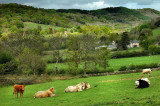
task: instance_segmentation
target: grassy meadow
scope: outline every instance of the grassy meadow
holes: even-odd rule
[[[157,28],[153,30],[153,35],[155,36],[160,35],[160,28]]]
[[[28,85],[25,87],[24,98],[20,100],[21,99],[14,98],[13,93],[13,86],[4,87],[0,88],[0,106],[20,106],[24,105],[33,106],[74,106],[94,106],[105,105],[103,106],[110,105],[120,105],[129,106],[127,105],[139,106],[143,105],[144,106],[151,106],[160,105],[160,81],[158,81],[160,78],[160,71],[153,71],[152,73],[152,77],[148,78],[151,82],[151,84],[149,88],[141,89],[134,89],[136,88],[134,84],[137,79],[141,76],[141,73],[122,74],[118,75],[104,76],[92,77],[75,79],[65,80],[53,80],[52,82],[37,84],[32,85]],[[64,93],[65,88],[70,85],[75,85],[84,81],[90,83],[91,87],[91,89],[85,90],[81,92],[69,93]],[[56,96],[55,97],[45,98],[40,98],[34,99],[34,95],[37,91],[49,89],[51,86],[55,87],[56,92]],[[145,75],[146,78],[149,75]]]
[[[125,65],[126,66],[130,65],[131,64],[137,65],[142,64],[157,63],[159,63],[160,61],[160,55],[154,55],[152,56],[135,57],[127,58],[114,59],[110,59],[109,62],[109,68],[113,68],[115,70],[113,71],[118,71],[118,70],[120,67]],[[59,69],[66,69],[68,68],[68,64],[66,63],[59,63],[58,66]],[[51,64],[47,64],[47,69],[53,69],[55,64],[56,63],[49,63]],[[81,70],[83,68],[82,65],[82,63],[80,66]],[[100,68],[99,66],[98,68]]]

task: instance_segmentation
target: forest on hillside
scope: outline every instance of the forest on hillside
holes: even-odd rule
[[[47,74],[62,74],[66,73],[75,75],[78,74],[99,73],[112,72],[120,70],[125,70],[123,66],[119,68],[121,69],[115,70],[111,67],[109,69],[109,60],[112,59],[141,56],[157,55],[160,54],[160,35],[153,36],[153,30],[160,27],[160,18],[154,18],[143,15],[140,10],[126,9],[128,8],[122,7],[108,8],[96,10],[85,10],[71,9],[67,10],[61,9],[57,10],[51,9],[34,8],[34,7],[16,4],[0,4],[0,74],[22,74],[31,75],[29,74],[39,75],[44,73]],[[128,51],[128,46],[131,40],[139,40],[140,50],[138,51]],[[142,25],[134,26],[133,24],[131,30],[128,31],[119,31],[119,23],[122,25],[134,23],[134,22]],[[137,65],[137,66],[132,65],[135,69],[138,67],[142,68],[149,67],[158,67],[158,63],[154,63],[150,64],[142,64],[142,66]],[[108,50],[108,46],[114,42],[116,45],[116,49]],[[113,23],[117,26],[117,29],[112,28],[109,23]],[[159,15],[158,11],[150,9],[155,14]],[[48,69],[51,63],[53,64],[52,68]],[[61,62],[63,68],[58,67]],[[31,28],[34,24],[36,28]],[[120,32],[116,34],[115,30]],[[25,27],[27,23],[28,27]],[[94,49],[98,47],[100,49]],[[67,63],[67,69],[65,66]],[[47,28],[42,28],[47,26]]]

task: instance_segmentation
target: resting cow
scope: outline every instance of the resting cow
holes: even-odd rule
[[[139,80],[135,81],[135,86],[136,84],[137,88],[145,88],[150,86],[150,80],[149,82],[148,78],[140,78],[142,79],[137,79]]]
[[[34,98],[40,98],[51,97],[55,96],[55,95],[51,93],[56,92],[54,88],[55,87],[51,87],[51,88],[45,91],[39,91],[36,93],[35,94]]]
[[[83,82],[74,86],[68,86],[65,90],[64,92],[79,92],[85,89],[89,89],[90,87],[89,83]]]
[[[16,99],[16,93],[17,95],[17,99],[18,97],[18,93],[20,93],[20,98],[23,98],[24,88],[26,86],[22,85],[15,85],[17,84],[14,85],[13,96],[14,94]]]

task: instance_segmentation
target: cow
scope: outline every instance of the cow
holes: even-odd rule
[[[18,93],[20,93],[20,98],[23,98],[23,95],[25,86],[23,85],[19,85],[15,84],[14,87],[13,92],[13,96],[14,94],[16,99],[16,93],[17,95],[17,99],[18,97]]]
[[[148,74],[150,78],[151,76],[151,71],[152,73],[151,69],[143,69],[142,72],[142,76],[143,78],[144,74]]]
[[[54,88],[55,87],[51,87],[51,88],[45,91],[39,91],[36,93],[35,94],[34,98],[39,98],[52,97],[56,95],[51,93],[56,92]]]
[[[83,82],[81,83],[80,83],[74,86],[68,86],[65,90],[64,92],[80,92],[85,89],[89,89],[90,87],[89,83]]]
[[[148,78],[140,78],[142,79],[137,79],[139,80],[135,81],[135,86],[136,84],[137,88],[145,88],[150,86],[150,80],[149,82]]]

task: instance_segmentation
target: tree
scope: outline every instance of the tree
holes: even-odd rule
[[[121,36],[121,38],[118,42],[117,47],[119,50],[127,50],[127,46],[130,42],[128,32],[124,32]]]
[[[44,72],[46,65],[46,64],[42,58],[41,57],[41,56],[32,51],[28,49],[24,49],[23,53],[21,54],[19,54],[18,58],[20,65],[19,66],[19,70],[20,68],[23,73],[23,70],[26,70],[25,68],[29,69],[28,70],[31,69],[33,74],[34,74],[34,76],[37,74],[42,74]]]
[[[81,48],[81,41],[82,43],[81,39],[82,41],[81,36],[80,34],[75,34],[70,36],[69,36],[67,44],[69,51],[69,55],[72,56],[68,58],[68,62],[69,64],[70,62],[69,67],[75,70],[76,72],[74,73],[77,73],[78,68],[81,61],[81,57],[82,53],[80,46]],[[72,63],[73,60],[74,63]]]
[[[159,35],[156,37],[158,45],[160,45],[160,35]]]
[[[22,53],[25,48],[27,48],[35,51],[39,53],[40,54],[43,50],[43,45],[42,40],[43,42],[43,37],[34,33],[33,35],[32,31],[34,30],[28,30],[24,32],[23,30],[17,33],[10,33],[7,35],[1,37],[0,41],[0,45],[2,48],[2,50],[10,52],[12,55],[17,56]]]
[[[141,33],[140,31],[139,39],[140,41],[140,45],[144,50],[148,50],[148,49],[150,45],[154,45],[155,41],[154,36],[153,38],[153,33],[151,29],[142,29]]]
[[[60,33],[58,33],[50,39],[50,43],[51,47],[53,50],[53,57],[56,58],[55,70],[57,74],[58,70],[58,67],[57,67],[60,60],[61,58],[62,60],[62,54],[60,52],[61,47],[62,49],[62,45],[64,41],[64,38],[62,34]]]
[[[105,69],[106,69],[108,65],[108,61],[110,58],[110,54],[107,48],[108,47],[103,47],[99,49],[98,49],[96,53],[98,56],[97,55],[98,60],[98,64],[104,68]]]
[[[86,72],[87,66],[89,62],[90,61],[89,56],[90,51],[94,51],[96,46],[97,38],[97,36],[88,34],[83,34],[82,36],[82,40],[81,49],[83,56],[84,60],[83,73],[85,76],[86,74]]]

